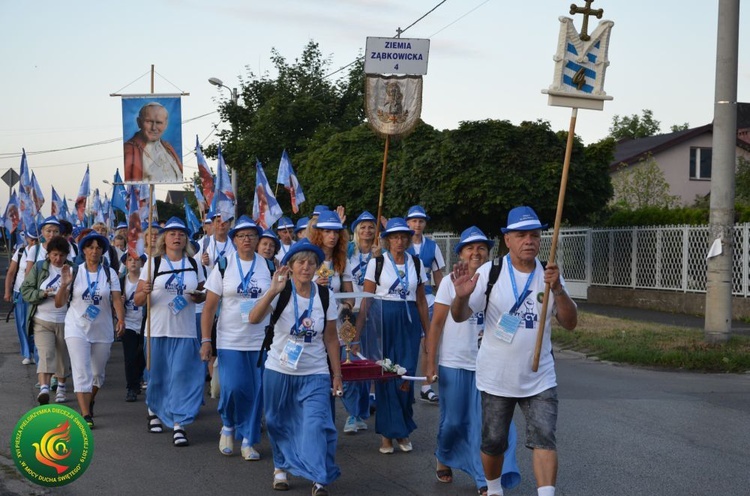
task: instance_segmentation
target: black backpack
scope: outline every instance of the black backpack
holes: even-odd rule
[[[285,287],[279,295],[276,307],[273,312],[269,323],[265,328],[265,336],[261,348],[261,352],[258,358],[257,367],[262,366],[263,360],[263,351],[269,352],[274,336],[274,328],[281,314],[287,305],[291,297],[292,289],[291,280],[287,280]],[[330,288],[316,284],[325,316],[329,307],[330,293]]]

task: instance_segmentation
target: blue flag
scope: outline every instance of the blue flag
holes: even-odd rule
[[[87,168],[81,183],[75,202],[76,211],[79,222],[83,222],[87,199],[90,193],[90,180],[89,167],[87,164]]]
[[[220,145],[218,151],[218,161],[214,195],[213,199],[212,210],[221,215],[223,222],[234,217],[234,201],[235,199],[226,165],[224,161]]]
[[[20,221],[20,215],[17,198],[15,189],[13,190],[5,210],[3,217],[4,225],[9,234],[12,234],[17,228]]]
[[[184,202],[185,215],[187,226],[190,231],[191,236],[195,233],[199,231],[201,227],[201,223],[195,215],[192,209],[188,203],[187,198],[183,198]]]
[[[51,215],[57,217],[67,219],[67,217],[61,217],[65,211],[63,205],[63,200],[59,196],[54,187],[52,185],[51,202],[50,206],[51,208]]]
[[[283,215],[283,211],[279,205],[268,182],[261,163],[256,160],[256,183],[253,207],[253,217],[256,223],[264,229],[269,229],[272,224]]]
[[[22,149],[22,155],[20,167],[20,172],[19,177],[21,188],[18,192],[23,192],[29,194],[31,187],[31,180],[25,149]]]
[[[112,208],[121,211],[126,215],[128,214],[127,199],[127,192],[124,185],[122,183],[122,179],[119,173],[119,169],[117,169],[114,177],[111,204]]]
[[[305,201],[305,197],[302,188],[294,171],[286,150],[284,148],[282,155],[277,176],[277,183],[283,185],[289,192],[291,199],[291,204],[293,213],[298,213],[299,209],[299,205]]]

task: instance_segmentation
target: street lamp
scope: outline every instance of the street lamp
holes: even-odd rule
[[[230,88],[222,83],[224,82],[218,78],[212,77],[207,80],[212,85],[229,90],[232,104],[236,106],[238,103],[238,93],[237,88]],[[235,198],[235,223],[238,218],[238,209],[239,203],[237,179],[238,174],[236,167],[232,167],[233,169],[231,176],[231,183]]]

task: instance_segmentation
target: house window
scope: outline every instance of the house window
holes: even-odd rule
[[[711,176],[712,148],[704,148],[692,147],[690,150],[690,180],[710,180]]]

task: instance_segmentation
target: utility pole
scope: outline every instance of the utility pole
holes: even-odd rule
[[[709,227],[709,244],[720,243],[721,252],[707,259],[706,309],[705,317],[704,340],[709,343],[722,343],[727,341],[731,333],[732,313],[733,249],[736,150],[737,131],[736,127],[737,111],[738,46],[740,0],[719,0],[713,133],[711,189]]]

